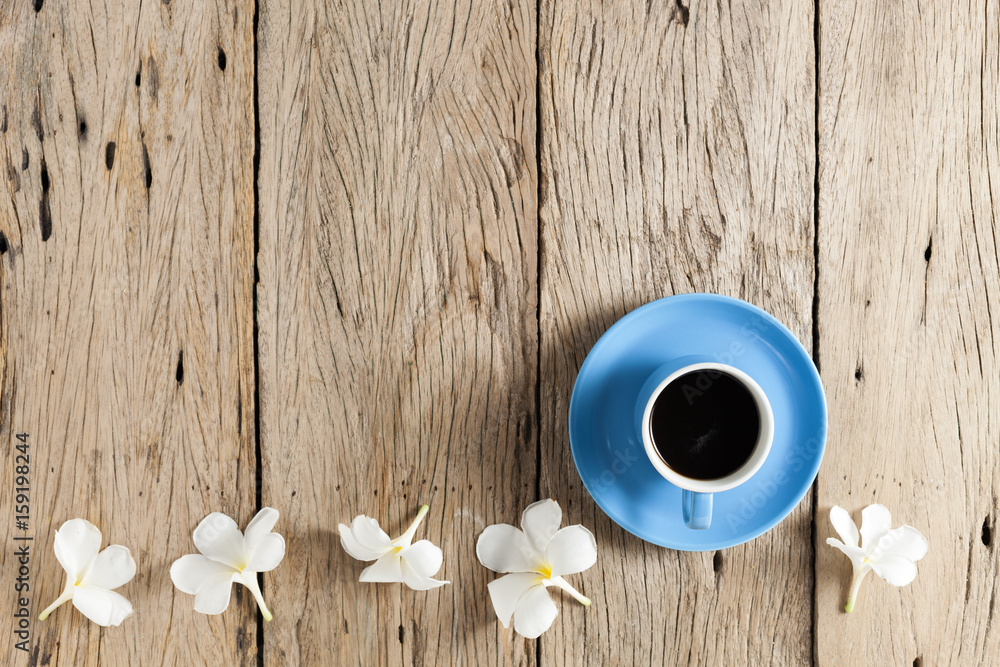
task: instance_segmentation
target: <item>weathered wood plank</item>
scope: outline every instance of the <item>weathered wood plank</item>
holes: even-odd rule
[[[596,601],[588,610],[568,601],[540,646],[544,664],[800,664],[810,661],[812,586],[809,498],[778,528],[746,545],[719,553],[685,554],[645,544],[611,522],[587,495],[573,466],[565,423],[575,374],[594,341],[620,316],[649,300],[678,292],[713,291],[748,299],[780,317],[809,348],[812,340],[814,129],[813,15],[811,5],[796,2],[672,3],[545,2],[541,3],[540,32],[541,417],[542,495],[561,499],[571,522],[581,522],[595,529],[600,556],[598,564],[582,576],[581,589]]]
[[[1000,588],[995,532],[1000,491],[998,351],[1000,276],[997,254],[997,218],[1000,211],[1000,118],[997,103],[1000,92],[1000,5],[993,3],[821,3],[819,270],[820,353],[831,413],[829,453],[820,476],[817,516],[817,648],[819,664],[973,665],[995,663],[1000,647],[994,601]],[[849,561],[822,542],[833,533],[827,514],[834,503],[845,507],[860,521],[860,509],[875,500],[891,508],[895,524],[908,523],[923,531],[931,546],[912,585],[898,590],[872,576],[864,583],[854,613],[842,612],[850,577]]]
[[[300,3],[262,2],[258,45],[261,136],[259,294],[261,435],[264,502],[283,510],[289,551],[268,592],[277,619],[265,632],[265,664],[533,663],[535,644],[505,635],[492,614],[485,585],[493,577],[474,560],[475,539],[486,524],[512,520],[535,495],[537,440],[534,410],[537,347],[534,3],[330,3],[312,0]],[[419,533],[444,547],[442,576],[455,584],[422,594],[396,585],[357,584],[362,565],[341,550],[335,526],[362,512],[376,517],[389,532],[399,534],[423,502],[432,508]]]
[[[102,528],[106,542],[128,545],[137,561],[139,574],[121,590],[137,611],[118,628],[100,629],[67,604],[42,623],[32,622],[32,655],[14,651],[9,633],[15,608],[7,595],[0,607],[7,664],[93,665],[98,664],[254,664],[256,612],[248,594],[220,618],[195,614],[191,597],[175,593],[167,572],[171,560],[193,550],[190,531],[208,511],[223,510],[246,522],[254,508],[253,320],[252,311],[253,190],[252,15],[228,3],[73,3],[41,0],[0,4],[0,233],[0,385],[0,471],[10,481],[16,432],[30,433],[31,451],[32,618],[61,592],[65,577],[52,552],[52,533],[67,519],[82,515]],[[15,541],[11,486],[5,482],[0,502],[4,588],[9,589]],[[227,54],[224,72],[219,66],[219,49]]]

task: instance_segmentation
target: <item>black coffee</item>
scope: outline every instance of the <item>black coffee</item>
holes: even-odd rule
[[[760,417],[754,398],[742,382],[725,372],[716,370],[697,370],[683,375],[671,382],[659,395],[653,405],[650,422],[652,442],[663,460],[671,469],[688,478],[708,480],[721,478],[736,470],[748,460],[755,447],[759,435]]]

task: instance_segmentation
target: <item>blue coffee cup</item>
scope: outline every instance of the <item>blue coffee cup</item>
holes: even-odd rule
[[[774,420],[770,402],[756,381],[740,369],[715,361],[711,358],[694,355],[676,359],[656,370],[642,387],[636,405],[636,426],[651,464],[666,481],[683,490],[681,511],[688,529],[703,530],[711,527],[713,494],[732,489],[749,480],[762,465],[770,452],[774,429]],[[749,456],[740,466],[721,477],[713,479],[701,479],[687,476],[670,467],[656,447],[651,421],[653,409],[662,392],[673,383],[690,374],[706,370],[698,377],[709,377],[718,373],[725,374],[742,384],[755,402],[758,418],[757,437]]]

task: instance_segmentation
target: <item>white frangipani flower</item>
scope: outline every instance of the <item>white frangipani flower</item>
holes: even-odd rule
[[[592,602],[567,583],[562,576],[582,572],[595,564],[597,558],[596,541],[591,531],[581,525],[574,525],[559,529],[562,519],[561,508],[555,500],[547,499],[532,504],[522,513],[520,530],[506,523],[488,526],[479,537],[476,550],[479,561],[489,569],[506,574],[488,585],[491,600],[499,620],[507,629],[513,616],[515,631],[529,639],[537,638],[550,627],[558,612],[545,589],[551,586],[563,589],[587,607]]]
[[[101,552],[102,534],[95,525],[83,519],[72,519],[64,523],[56,532],[54,540],[54,550],[57,559],[67,573],[67,582],[62,594],[40,614],[39,620],[44,621],[52,611],[68,600],[87,618],[103,627],[120,625],[122,621],[133,613],[133,608],[128,599],[112,591],[130,581],[136,573],[136,564],[127,548],[120,545],[110,545]]]
[[[443,563],[443,555],[441,549],[426,539],[411,544],[417,528],[429,509],[428,505],[423,505],[412,523],[400,537],[392,539],[381,528],[376,520],[365,515],[356,516],[350,527],[339,523],[339,532],[343,548],[355,559],[375,562],[362,571],[359,582],[400,582],[415,590],[428,590],[451,582],[433,579]]]
[[[846,510],[838,506],[833,507],[830,514],[831,522],[843,541],[832,538],[827,539],[828,544],[837,548],[850,558],[853,566],[853,580],[845,610],[848,614],[853,611],[861,582],[868,573],[873,571],[880,577],[894,586],[903,586],[913,581],[917,573],[915,562],[919,560],[927,553],[928,543],[918,530],[907,525],[892,529],[890,510],[879,504],[873,504],[862,510],[862,525],[860,531]]]
[[[170,568],[170,576],[175,586],[184,593],[195,595],[194,611],[211,615],[220,614],[228,607],[233,582],[241,583],[249,589],[257,603],[265,621],[271,621],[273,617],[263,599],[257,580],[257,573],[274,570],[286,554],[284,537],[272,530],[279,517],[277,510],[265,506],[247,525],[245,532],[241,532],[233,519],[222,513],[212,513],[202,520],[193,533],[193,540],[200,553],[186,555],[175,561]]]

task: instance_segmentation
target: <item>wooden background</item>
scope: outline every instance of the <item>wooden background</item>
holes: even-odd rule
[[[0,448],[1,654],[10,665],[627,664],[988,665],[1000,653],[996,529],[1000,486],[1000,270],[997,241],[1000,188],[1000,2],[822,2],[522,0],[441,2],[164,0],[145,2],[0,1]],[[831,408],[828,450],[814,490],[780,526],[747,545],[714,553],[681,553],[647,545],[608,520],[584,491],[570,459],[566,420],[572,382],[589,348],[613,321],[650,299],[695,290],[740,296],[776,314],[814,354]],[[564,597],[553,629],[532,642],[498,625],[485,590],[493,576],[473,558],[478,532],[545,496],[559,500],[568,523],[584,523],[598,537],[599,562],[572,582],[596,602],[589,610]],[[122,591],[137,609],[119,628],[99,629],[67,605],[31,628],[31,653],[14,650],[15,536],[33,535],[32,616],[58,595],[64,578],[50,548],[53,530],[76,515],[99,524],[107,542],[129,545],[140,568]],[[275,621],[264,625],[245,591],[221,617],[203,617],[169,582],[168,563],[192,550],[190,531],[208,511],[227,511],[243,526],[263,504],[278,508],[289,554],[263,584]],[[848,560],[825,544],[834,503],[858,515],[874,499],[929,537],[930,549],[913,584],[901,590],[869,577],[853,615],[841,612],[851,572]],[[341,551],[335,525],[364,511],[397,534],[424,502],[432,507],[421,533],[444,547],[443,576],[455,583],[428,593],[355,583],[362,566]],[[14,444],[27,431],[32,455],[30,528],[14,524]]]

